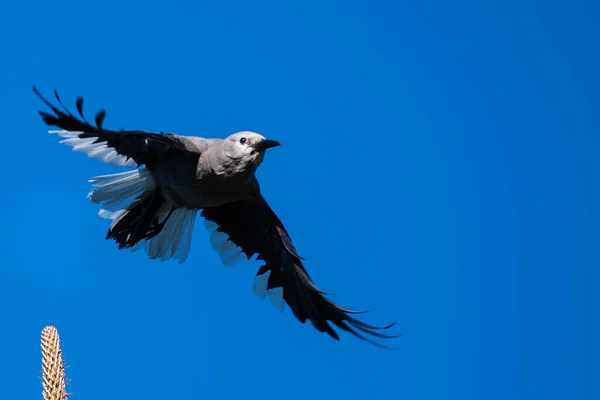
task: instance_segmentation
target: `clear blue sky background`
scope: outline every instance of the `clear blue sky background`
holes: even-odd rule
[[[2,256],[0,272],[0,382],[3,398],[41,398],[39,332],[49,323],[60,329],[74,399],[217,399],[281,397],[287,399],[599,399],[598,296],[600,172],[599,2],[587,1],[244,1],[4,1],[0,4],[0,100],[2,139]],[[258,173],[266,198],[285,223],[317,284],[346,307],[377,310],[365,317],[374,324],[397,320],[397,351],[382,351],[344,334],[339,343],[298,322],[286,307],[283,314],[253,296],[250,284],[259,265],[246,263],[227,269],[211,249],[203,225],[197,223],[191,255],[184,265],[148,260],[143,253],[129,253],[104,240],[107,223],[96,215],[98,207],[86,200],[90,177],[118,171],[57,143],[36,115],[41,105],[30,89],[34,83],[47,95],[56,87],[69,105],[83,94],[90,117],[101,106],[107,109],[106,127],[157,130],[218,137],[249,128],[284,143],[270,153]]]

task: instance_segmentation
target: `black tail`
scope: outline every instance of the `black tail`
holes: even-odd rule
[[[157,191],[144,193],[133,202],[121,216],[115,219],[106,236],[106,240],[114,240],[118,245],[119,249],[130,248],[134,246],[142,240],[151,238],[159,234],[173,211],[173,209],[170,209],[163,220],[159,221],[159,212],[165,203],[165,198]]]

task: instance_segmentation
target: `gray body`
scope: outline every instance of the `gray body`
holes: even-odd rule
[[[177,206],[182,207],[202,209],[240,200],[253,195],[255,187],[255,172],[260,162],[240,162],[240,157],[234,157],[237,153],[235,147],[228,140],[177,136],[177,140],[181,142],[188,152],[183,154],[175,153],[161,159],[149,168],[156,183],[166,197]],[[257,135],[248,132],[247,135]]]

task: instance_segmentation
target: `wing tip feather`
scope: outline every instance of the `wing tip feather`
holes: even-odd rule
[[[365,314],[374,310],[358,311],[350,310],[335,303],[324,296],[324,292],[318,289],[300,262],[296,260],[293,264],[293,274],[288,275],[288,279],[284,284],[289,293],[285,298],[297,319],[301,321],[310,320],[312,324],[318,331],[326,333],[335,340],[340,340],[338,334],[333,328],[330,323],[362,340],[379,347],[388,348],[388,347],[366,336],[372,336],[379,339],[394,339],[403,336],[403,334],[387,334],[380,332],[396,326],[395,322],[382,326],[371,325],[352,316],[358,314]]]

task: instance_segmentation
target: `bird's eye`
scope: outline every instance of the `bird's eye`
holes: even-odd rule
[[[245,144],[246,143],[246,139],[247,138],[244,137],[240,138],[239,142],[242,144]]]

